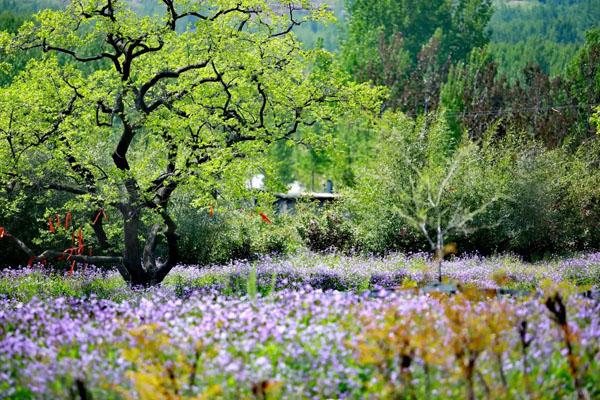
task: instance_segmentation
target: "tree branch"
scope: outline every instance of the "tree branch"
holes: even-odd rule
[[[58,259],[66,256],[65,252],[50,250],[46,250],[38,255],[22,241],[9,233],[5,233],[4,237],[11,240],[24,252],[35,260],[45,260]],[[117,256],[99,256],[77,255],[70,255],[68,259],[75,261],[92,264],[106,264],[110,263],[121,264],[124,258]]]
[[[234,12],[238,12],[247,15],[256,14],[257,10],[242,8],[242,4],[240,2],[234,7],[228,9],[220,10],[211,16],[205,15],[195,11],[188,11],[181,14],[178,14],[175,8],[173,0],[161,0],[166,5],[168,16],[167,27],[172,30],[175,30],[177,26],[177,21],[186,17],[194,17],[206,21],[214,21],[220,17]]]
[[[86,190],[62,184],[56,183],[50,183],[45,186],[47,190],[48,189],[54,190],[61,191],[78,195],[81,195],[90,194],[90,192]]]
[[[292,3],[289,3],[288,6],[289,15],[290,23],[286,29],[277,33],[273,34],[270,35],[271,38],[274,38],[286,35],[286,34],[290,33],[295,26],[300,26],[302,23],[302,21],[296,21],[294,18],[294,11],[299,11],[303,9],[304,8],[298,8],[294,7]]]
[[[117,57],[112,54],[104,52],[100,54],[92,56],[87,57],[81,56],[77,54],[72,50],[67,49],[54,46],[48,45],[44,39],[41,45],[33,46],[31,48],[41,47],[43,52],[47,52],[54,51],[68,55],[80,62],[86,63],[100,60],[104,58],[109,58],[112,62]]]
[[[161,80],[169,78],[179,78],[180,75],[188,71],[200,69],[204,68],[208,65],[210,61],[205,61],[200,63],[192,64],[182,67],[176,70],[172,70],[162,71],[158,73],[147,82],[143,84],[137,92],[136,101],[136,106],[147,114],[155,109],[160,105],[164,104],[164,101],[158,100],[154,104],[147,106],[145,101],[145,97],[148,91],[158,84]],[[212,82],[216,82],[218,78],[212,78],[211,77],[202,79],[195,83],[195,86],[205,83]]]

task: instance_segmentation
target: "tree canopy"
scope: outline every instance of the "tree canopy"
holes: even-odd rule
[[[550,0],[514,1],[502,0],[495,3],[495,11],[489,23],[489,29],[491,33],[490,44],[490,50],[499,68],[500,74],[505,74],[512,79],[521,78],[523,69],[530,63],[534,62],[540,65],[544,72],[556,76],[565,72],[571,59],[585,40],[585,32],[598,26],[600,18],[600,6],[596,0]]]
[[[449,60],[465,60],[473,48],[485,45],[490,39],[486,27],[492,13],[492,0],[436,0],[427,2],[411,0],[390,0],[380,1],[354,0],[347,3],[351,16],[348,29],[348,37],[343,48],[343,56],[346,67],[357,79],[386,85],[392,89],[392,97],[391,102],[392,106],[402,105],[404,110],[416,112],[424,105],[414,106],[407,98],[422,91],[427,91],[428,82],[441,80],[434,75],[445,75],[444,66]]]

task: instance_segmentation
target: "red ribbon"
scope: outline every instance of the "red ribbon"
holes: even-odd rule
[[[51,233],[55,233],[56,231],[53,223],[51,218],[49,218],[48,221],[49,225],[49,229]]]
[[[67,212],[65,219],[65,224],[64,222],[65,229],[69,229],[68,228],[71,222],[72,218],[72,214],[71,212]]]
[[[78,234],[78,254],[83,254],[84,249],[84,245],[82,229],[80,228],[79,227]]]
[[[63,253],[67,253],[69,254],[67,258],[67,260],[70,260],[75,250],[78,248],[72,247],[64,250]]]
[[[269,223],[267,224],[272,224],[272,221],[262,212],[259,213],[259,214],[264,222]]]
[[[93,222],[94,226],[97,223],[101,215],[103,216],[105,222],[109,220],[108,216],[105,211],[104,208],[100,208]]]

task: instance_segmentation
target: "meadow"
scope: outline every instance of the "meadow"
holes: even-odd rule
[[[390,255],[382,258],[301,253],[283,258],[270,258],[211,267],[177,266],[160,286],[142,290],[131,289],[116,271],[77,267],[73,275],[43,267],[6,269],[0,273],[0,398],[152,399],[247,398],[267,399],[334,398],[502,398],[597,398],[600,394],[600,304],[597,296],[600,285],[600,253],[530,264],[509,256],[493,258],[465,257],[445,262],[443,285],[434,285],[437,276],[427,255]]]
[[[208,399],[600,399],[600,2],[596,0],[505,1],[501,0],[0,0],[0,399],[149,400]]]

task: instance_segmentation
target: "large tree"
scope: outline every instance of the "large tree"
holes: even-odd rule
[[[72,255],[73,260],[84,262],[110,262],[118,265],[123,276],[131,285],[149,285],[161,282],[178,260],[177,227],[168,209],[174,191],[187,189],[201,196],[213,193],[214,182],[226,168],[232,168],[275,142],[292,138],[306,125],[326,124],[352,105],[362,106],[361,100],[370,97],[361,87],[350,85],[336,72],[326,51],[303,51],[291,29],[307,21],[329,17],[323,7],[308,1],[224,0],[160,0],[161,11],[145,17],[136,12],[131,2],[116,0],[77,0],[60,11],[46,10],[37,14],[33,22],[25,24],[16,35],[3,34],[0,45],[6,52],[41,49],[44,56],[31,62],[10,86],[0,90],[0,166],[2,184],[9,188],[34,187],[45,191],[69,193],[71,203],[85,204],[98,244],[107,248],[104,256]],[[112,255],[103,220],[99,216],[105,208],[119,214],[122,254]],[[16,237],[9,236],[27,253],[37,259],[59,257],[61,252],[48,250],[38,255]]]

